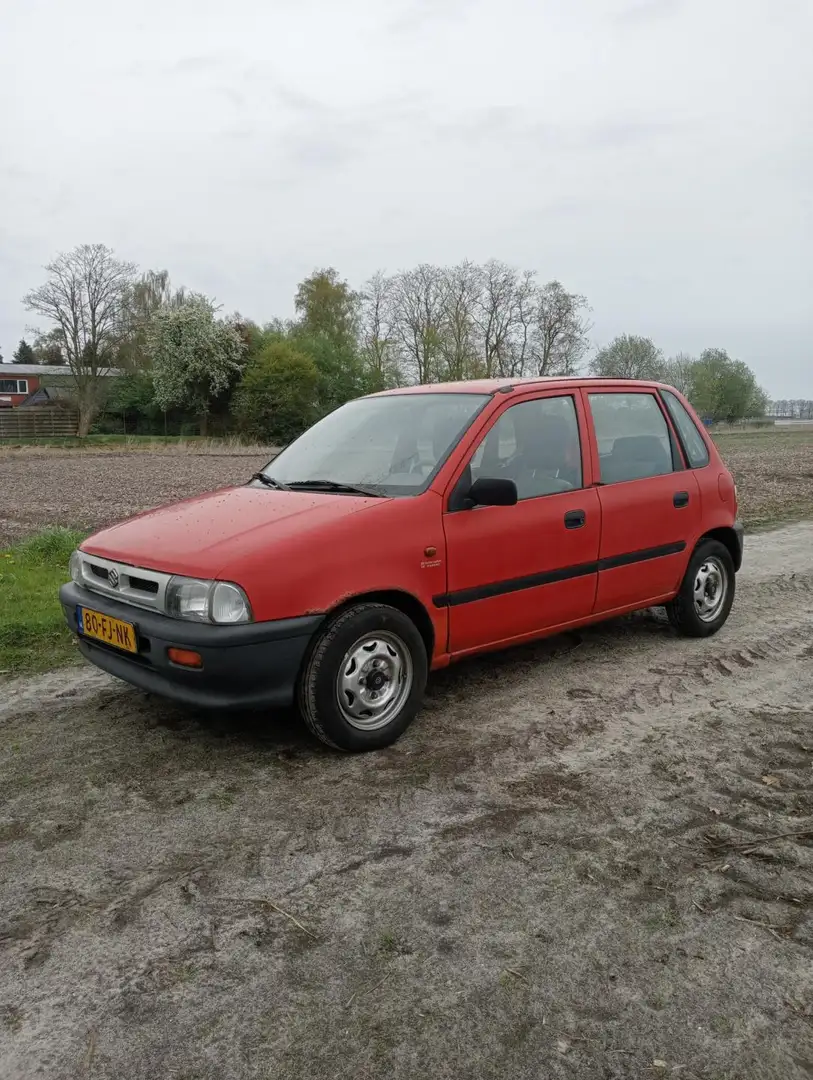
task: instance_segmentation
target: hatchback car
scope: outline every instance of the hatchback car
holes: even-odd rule
[[[474,381],[404,388],[351,401],[312,426],[247,483],[151,511],[92,535],[71,558],[71,582],[61,589],[61,603],[84,656],[100,668],[143,689],[199,708],[268,710],[296,703],[309,730],[331,746],[352,751],[381,748],[399,737],[420,709],[429,671],[477,654],[662,604],[676,630],[696,638],[713,634],[725,623],[732,605],[743,542],[734,481],[686,400],[674,389],[655,383],[578,378]]]

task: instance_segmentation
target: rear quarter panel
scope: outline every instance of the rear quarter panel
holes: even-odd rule
[[[709,454],[709,465],[691,470],[698,485],[701,508],[701,517],[694,543],[689,547],[687,562],[694,547],[703,535],[715,529],[730,528],[737,522],[738,506],[733,478],[708,431],[687,398],[673,387],[665,387],[681,401],[706,444]],[[680,443],[680,435],[670,416],[669,421]]]

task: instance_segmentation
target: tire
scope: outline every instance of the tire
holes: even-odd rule
[[[394,743],[414,719],[422,703],[428,674],[427,650],[419,631],[410,618],[398,609],[379,603],[361,603],[338,613],[329,622],[317,639],[303,669],[298,688],[299,711],[309,730],[324,743],[338,750],[357,752],[380,749]]]
[[[715,634],[727,621],[734,600],[736,575],[732,556],[724,544],[712,539],[700,540],[691,558],[678,594],[666,607],[668,618],[673,627],[686,637],[703,638]]]

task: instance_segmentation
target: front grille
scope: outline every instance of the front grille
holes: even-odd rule
[[[125,564],[82,553],[82,582],[88,590],[110,598],[119,602],[164,613],[165,609],[165,594],[171,575]],[[111,583],[111,577],[116,584]]]
[[[149,580],[131,575],[129,575],[129,582],[130,588],[148,593],[157,595],[159,586],[157,581]]]

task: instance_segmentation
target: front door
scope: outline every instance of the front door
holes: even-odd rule
[[[444,514],[448,568],[448,592],[435,601],[449,607],[449,653],[457,654],[515,641],[590,615],[594,607],[601,526],[599,496],[591,482],[584,404],[578,391],[566,394],[553,392],[524,399],[503,409],[456,480]],[[461,496],[480,477],[505,477],[516,481],[519,500],[515,506],[465,508]]]
[[[694,472],[685,468],[675,439],[654,391],[618,391],[586,392],[596,440],[594,464],[602,510],[602,532],[595,613],[604,613],[636,604],[643,607],[676,591],[685,571],[691,543],[697,535],[701,520],[700,492]]]

